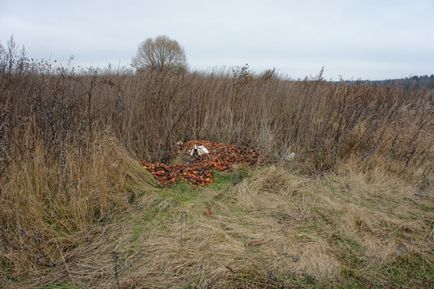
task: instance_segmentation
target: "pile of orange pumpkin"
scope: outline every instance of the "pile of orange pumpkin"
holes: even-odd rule
[[[173,184],[179,181],[186,181],[195,185],[207,185],[213,183],[214,180],[212,171],[229,171],[237,164],[241,164],[251,166],[257,162],[259,155],[257,151],[246,147],[230,145],[211,141],[200,141],[196,140],[177,145],[179,146],[171,153],[172,160],[179,159],[183,160],[178,164],[166,164],[159,162],[155,163],[143,162],[143,166],[159,181],[161,185],[165,186]],[[195,145],[200,146],[204,146],[208,149],[209,153],[201,156],[195,155],[191,157],[190,151]]]

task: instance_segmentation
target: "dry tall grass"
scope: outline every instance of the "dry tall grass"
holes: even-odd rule
[[[15,288],[35,288],[47,284],[69,283],[76,286],[60,288],[291,288],[431,288],[434,280],[434,234],[432,223],[434,215],[433,206],[414,194],[414,188],[399,179],[388,176],[379,170],[373,175],[351,171],[353,166],[338,175],[332,173],[323,178],[312,179],[292,174],[281,168],[271,166],[252,171],[250,177],[234,186],[226,182],[219,190],[215,187],[184,191],[176,188],[146,194],[139,201],[141,209],[129,212],[116,222],[92,227],[84,234],[86,243],[68,249],[64,254],[65,261],[59,256],[56,260],[57,267],[44,271],[40,270],[32,272],[29,278],[18,283],[8,282]]]
[[[0,196],[1,254],[2,262],[12,262],[16,268],[28,269],[40,265],[51,265],[50,257],[66,250],[70,244],[62,235],[81,231],[91,224],[109,218],[113,210],[126,207],[133,187],[147,179],[146,173],[138,167],[134,159],[165,160],[176,141],[192,139],[207,139],[251,146],[261,151],[265,161],[279,161],[290,151],[296,151],[302,172],[319,173],[334,169],[339,161],[351,158],[359,159],[360,168],[369,169],[378,164],[393,172],[407,176],[424,173],[429,174],[433,169],[434,90],[334,83],[317,80],[295,81],[278,77],[272,71],[257,76],[244,69],[227,72],[210,73],[161,71],[136,74],[126,71],[109,69],[80,71],[29,60],[11,42],[8,48],[0,47]]]
[[[72,69],[53,68],[48,64],[28,64],[23,69],[3,72],[0,79],[1,87],[3,160],[8,153],[7,147],[15,146],[20,136],[20,127],[34,117],[44,143],[52,149],[52,153],[60,154],[64,143],[73,143],[80,147],[97,131],[108,130],[116,136],[128,150],[141,159],[156,160],[162,159],[176,141],[188,139],[214,139],[225,142],[249,145],[260,149],[269,157],[275,160],[290,149],[313,161],[315,170],[331,169],[336,160],[357,154],[367,162],[377,157],[383,158],[385,162],[398,164],[403,169],[423,167],[431,162],[434,95],[432,90],[362,85],[353,85],[320,81],[290,81],[273,75],[264,77],[252,75],[241,69],[232,74],[224,72],[207,74],[197,73],[149,72],[135,75],[128,72],[105,70],[93,70],[76,72]]]

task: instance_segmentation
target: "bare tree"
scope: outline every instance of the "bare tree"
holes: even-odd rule
[[[167,37],[167,36],[162,35],[155,38],[156,39],[149,38],[147,39],[139,45],[136,56],[132,59],[132,66],[139,70],[148,69],[156,69],[161,70],[167,68],[176,68],[185,69],[187,65],[184,51],[178,42]]]

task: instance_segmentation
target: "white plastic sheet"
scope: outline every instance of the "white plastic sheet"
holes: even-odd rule
[[[190,155],[193,156],[197,154],[197,155],[201,156],[205,154],[208,154],[209,152],[207,148],[205,146],[201,145],[197,146],[198,145],[194,145],[193,147],[194,148],[190,150]]]

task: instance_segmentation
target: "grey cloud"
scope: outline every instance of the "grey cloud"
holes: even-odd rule
[[[434,21],[432,15],[434,11],[434,0],[396,1],[379,0],[355,1],[334,0],[324,1],[285,1],[281,0],[259,1],[167,1],[30,1],[0,0],[0,42],[5,43],[10,34],[14,34],[16,41],[24,45],[32,56],[66,59],[71,55],[75,55],[75,63],[82,65],[103,65],[108,63],[128,65],[140,41],[161,34],[177,39],[185,48],[190,66],[194,69],[249,64],[252,69],[260,70],[273,67],[294,77],[316,74],[324,64],[326,77],[367,78],[371,79],[401,77],[413,74],[434,74]]]

